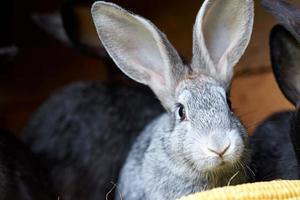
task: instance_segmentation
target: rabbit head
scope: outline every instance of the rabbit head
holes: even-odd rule
[[[247,134],[243,126],[233,113],[230,108],[227,96],[229,92],[234,66],[243,54],[250,39],[253,23],[253,0],[205,0],[197,16],[193,33],[193,57],[190,65],[184,65],[179,55],[163,33],[149,21],[137,15],[131,13],[114,4],[100,1],[95,3],[92,8],[92,15],[99,37],[109,54],[121,70],[128,76],[136,81],[149,86],[153,91],[169,114],[170,118],[170,133],[164,136],[169,149],[176,158],[188,161],[199,170],[208,171],[226,163],[234,163],[244,156]]]

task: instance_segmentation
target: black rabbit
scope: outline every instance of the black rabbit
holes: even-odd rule
[[[299,165],[298,161],[300,157],[299,144],[300,146],[300,115],[299,111],[300,99],[300,45],[297,41],[286,29],[279,25],[278,25],[271,31],[270,41],[272,68],[278,84],[285,97],[295,106],[296,110],[277,113],[267,119],[255,130],[254,134],[250,139],[250,144],[252,148],[252,168],[254,169],[255,181],[261,181],[279,179],[299,179]]]
[[[75,19],[72,6],[75,1],[66,1],[62,7],[61,14],[57,13],[49,15],[35,15],[35,19],[40,26],[68,45],[80,49],[82,53],[94,56],[104,61],[113,78],[116,74],[121,82],[105,83],[98,81],[85,81],[74,83],[57,92],[39,108],[23,131],[23,139],[43,162],[51,173],[51,177],[57,191],[61,194],[59,198],[64,200],[73,199],[102,199],[107,195],[107,199],[113,199],[114,193],[109,191],[115,187],[120,169],[126,158],[132,144],[139,132],[143,129],[145,125],[164,110],[151,91],[147,88],[125,80],[128,84],[124,86],[124,76],[119,76],[119,70],[103,48],[95,32],[96,44],[79,38],[77,29],[70,27]],[[89,32],[94,30],[85,30]]]
[[[61,199],[74,199],[78,200],[83,199],[103,199],[114,186],[117,182],[119,171],[125,160],[132,144],[138,134],[145,126],[150,121],[162,112],[162,107],[149,89],[142,86],[121,86],[118,84],[104,84],[99,81],[93,81],[89,82],[79,82],[66,87],[52,96],[49,100],[45,102],[32,118],[23,132],[23,136],[25,141],[50,170],[53,183],[60,194]],[[108,197],[113,197],[113,193]]]

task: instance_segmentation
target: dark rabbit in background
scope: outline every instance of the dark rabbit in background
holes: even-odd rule
[[[252,168],[255,174],[255,181],[261,181],[279,179],[299,179],[299,164],[297,160],[300,160],[299,153],[300,137],[300,115],[299,111],[300,95],[300,45],[297,41],[286,29],[279,25],[273,28],[270,38],[271,55],[273,71],[280,89],[289,101],[295,106],[296,110],[277,113],[267,119],[255,130],[254,134],[250,139],[250,143],[252,147]]]
[[[58,198],[55,194],[49,180],[49,178],[47,175],[47,171],[43,169],[36,159],[32,154],[29,149],[16,138],[12,135],[6,131],[0,129],[0,196],[0,200],[54,200]]]
[[[56,93],[39,108],[28,124],[23,133],[23,139],[30,146],[32,150],[40,158],[51,173],[52,180],[56,189],[60,194],[60,199],[67,200],[103,199],[114,186],[117,182],[119,171],[125,160],[129,151],[130,147],[140,131],[155,117],[162,112],[162,108],[158,101],[154,97],[153,93],[147,88],[136,86],[123,86],[111,84],[105,84],[99,81],[89,81],[75,83],[67,87]],[[115,193],[110,193],[107,199],[112,199]]]
[[[60,5],[60,9],[54,11],[50,13],[36,13],[32,14],[32,18],[34,22],[38,25],[38,27],[63,44],[74,49],[79,50],[82,54],[99,59],[107,66],[106,69],[110,78],[110,82],[113,82],[121,80],[130,81],[121,72],[115,65],[100,42],[91,17],[90,8],[94,0],[63,0]]]
[[[292,4],[292,1],[288,0],[261,0],[261,3],[263,7],[267,11],[271,13],[278,21],[278,22],[288,30],[299,43],[300,41],[300,10],[297,6]],[[299,4],[300,3],[296,4],[299,5]]]
[[[286,1],[282,1],[262,0],[262,5],[278,19],[282,26],[278,25],[273,28],[270,35],[270,47],[272,67],[277,83],[285,96],[295,107],[297,111],[287,111],[274,114],[267,119],[260,125],[259,125],[250,139],[250,143],[252,151],[252,160],[251,167],[255,173],[254,181],[262,181],[278,179],[299,179],[299,167],[300,153],[299,149],[300,141],[300,120],[298,112],[300,100],[300,44],[298,38],[300,38],[300,10]]]
[[[23,139],[32,149],[43,162],[51,173],[51,177],[56,189],[60,194],[60,199],[66,200],[71,199],[103,199],[107,194],[107,199],[113,199],[114,193],[109,191],[115,188],[120,169],[126,158],[132,144],[138,134],[145,126],[149,122],[164,110],[158,100],[154,97],[153,92],[144,86],[136,84],[126,80],[127,84],[122,83],[122,77],[121,81],[106,82],[96,81],[84,81],[71,84],[52,95],[35,113],[23,131]],[[92,43],[79,33],[76,27],[71,27],[78,16],[73,12],[74,2],[68,0],[63,4],[61,13],[53,13],[49,15],[35,15],[34,18],[41,27],[65,44],[78,49],[83,53],[91,55],[105,61],[108,69],[114,72],[118,69],[102,47],[96,32],[93,37],[96,42]],[[91,30],[87,30],[87,35],[91,35]],[[69,22],[71,25],[65,26]]]
[[[63,0],[60,9],[54,11],[50,13],[37,13],[33,14],[33,19],[36,24],[45,32],[52,36],[65,45],[78,50],[82,53],[99,59],[107,65],[106,69],[109,73],[108,74],[110,82],[120,81],[133,82],[126,77],[115,65],[111,58],[107,53],[102,44],[99,40],[91,15],[90,10],[91,5],[96,0]],[[133,0],[127,1],[122,1],[122,3],[129,7],[134,5],[138,5]],[[147,3],[141,7],[147,7],[147,5],[153,3]],[[186,62],[185,58],[181,55],[184,62]],[[112,1],[107,1],[105,2],[112,2]],[[113,1],[114,3],[119,1]]]
[[[27,147],[9,132],[0,128],[0,200],[56,200],[58,197],[54,192],[47,172],[30,151],[31,150]],[[14,44],[14,40],[12,28],[12,21],[13,16],[12,13],[14,9],[14,0],[6,0],[1,2],[0,10],[2,18],[0,19],[2,28],[0,34],[0,73],[5,73],[9,68],[14,66],[18,49]]]
[[[83,53],[100,58],[106,58],[107,54],[97,36],[97,34],[92,22],[92,19],[90,13],[90,8],[94,0],[63,0],[60,6],[60,9],[54,11],[50,13],[34,13],[32,16],[35,23],[43,30],[47,33],[55,38],[59,41],[68,46],[79,50]]]

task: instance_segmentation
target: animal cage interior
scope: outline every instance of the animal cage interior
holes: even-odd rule
[[[129,199],[176,199],[193,193],[224,186],[265,181],[270,181],[270,191],[291,193],[290,198],[300,197],[299,182],[272,182],[277,179],[292,180],[300,179],[298,163],[300,140],[300,114],[297,119],[300,99],[300,0],[187,0],[183,2],[178,0],[110,0],[106,1],[82,0],[1,0],[0,5],[1,17],[0,45],[0,175],[2,166],[5,174],[6,164],[19,166],[8,171],[17,170],[21,176],[17,178],[18,186],[3,190],[3,199],[58,199],[62,200],[81,199]],[[186,199],[205,199],[209,197],[200,195]],[[282,191],[276,188],[291,187],[292,191]],[[182,184],[189,185],[182,190],[174,191]],[[10,174],[4,177],[9,181],[16,179]],[[221,196],[230,190],[217,193]],[[164,141],[161,148],[157,143]],[[184,181],[191,176],[192,181]],[[269,200],[276,197],[266,196]],[[200,185],[193,185],[196,180]],[[1,139],[3,131],[3,148]],[[278,194],[277,199],[283,198]]]

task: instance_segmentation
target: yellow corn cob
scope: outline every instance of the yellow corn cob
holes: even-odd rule
[[[181,198],[180,200],[270,200],[300,200],[300,181],[296,180],[278,180],[276,181],[251,183],[234,186],[230,186],[219,188],[212,189],[207,191],[201,192]]]

